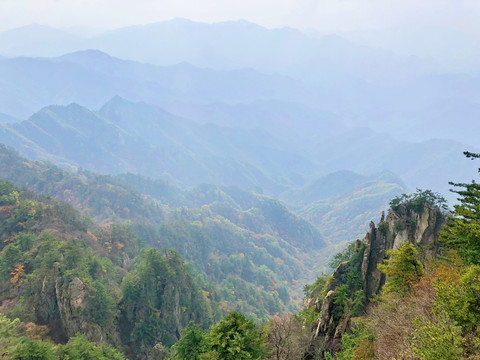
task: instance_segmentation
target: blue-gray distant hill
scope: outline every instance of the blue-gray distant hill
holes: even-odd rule
[[[470,166],[463,158],[462,152],[467,148],[475,152],[475,148],[450,140],[435,139],[418,142],[400,141],[385,133],[379,133],[367,128],[348,130],[339,128],[327,137],[331,122],[293,121],[284,127],[279,113],[245,110],[247,122],[227,115],[234,107],[224,107],[223,122],[214,117],[211,122],[198,122],[177,116],[158,107],[141,102],[135,103],[115,96],[96,112],[76,104],[65,106],[50,106],[42,109],[25,121],[0,124],[0,141],[12,146],[25,155],[34,159],[48,159],[65,166],[78,167],[109,174],[131,172],[156,178],[163,177],[183,186],[193,186],[203,183],[222,185],[235,185],[245,188],[260,188],[268,194],[275,195],[305,186],[320,174],[347,169],[363,174],[371,174],[389,170],[399,175],[409,189],[426,188],[449,195],[448,181],[467,181],[472,176]],[[254,124],[253,115],[258,116],[258,127],[248,126],[249,121]],[[276,131],[275,120],[283,131]],[[287,122],[294,117],[287,113]],[[310,130],[311,136],[301,136]]]
[[[49,106],[32,115],[28,120],[17,123],[0,125],[0,141],[15,148],[23,154],[35,159],[48,159],[67,166],[83,168],[109,174],[128,172],[137,173],[153,177],[166,177],[179,184],[192,186],[202,183],[210,183],[240,186],[244,188],[259,187],[271,194],[279,193],[296,181],[314,172],[316,167],[313,161],[292,150],[288,145],[272,137],[264,131],[252,129],[227,128],[209,124],[198,124],[190,120],[178,117],[152,105],[130,102],[116,96],[96,112],[75,104],[64,106]]]
[[[7,114],[3,113],[0,112],[0,123],[11,123],[19,121],[19,120]]]
[[[223,71],[197,67],[184,62],[170,66],[160,66],[119,59],[97,50],[86,50],[52,58],[0,58],[0,111],[15,118],[25,119],[40,108],[53,104],[66,105],[75,102],[92,109],[97,109],[114,96],[120,96],[133,101],[143,101],[163,107],[178,115],[202,121],[237,127],[260,127],[281,138],[288,138],[302,144],[296,135],[329,137],[346,128],[369,127],[407,141],[422,141],[434,138],[445,138],[472,145],[477,143],[476,134],[480,129],[480,124],[477,120],[480,109],[476,99],[479,89],[478,76],[465,74],[441,74],[435,73],[413,77],[406,77],[401,81],[378,82],[340,74],[337,70],[322,66],[316,69],[336,77],[330,82],[316,79],[297,80],[284,75],[265,74],[251,68]]]
[[[262,74],[250,69],[244,69],[232,71],[217,71],[209,69],[202,69],[185,63],[164,67],[117,59],[99,51],[89,50],[52,59],[24,58],[0,59],[0,111],[24,119],[39,108],[53,104],[64,105],[75,102],[94,109],[98,108],[111,98],[117,95],[136,101],[143,101],[161,105],[179,101],[196,104],[208,104],[213,102],[232,103],[246,103],[262,99],[266,100],[275,99],[293,101],[312,102],[314,97],[299,82],[285,76]]]
[[[283,73],[309,79],[315,78],[332,83],[338,76],[380,80],[385,77],[398,79],[404,76],[412,76],[431,68],[430,63],[412,57],[402,58],[390,52],[358,45],[337,35],[331,35],[318,38],[309,36],[298,30],[290,28],[270,29],[242,20],[209,24],[196,22],[185,19],[175,19],[146,25],[126,27],[106,32],[90,38],[82,38],[61,30],[35,24],[0,33],[0,54],[10,56],[57,56],[77,50],[98,49],[117,57],[160,65],[171,65],[186,61],[197,66],[228,70],[249,67],[262,71]]]

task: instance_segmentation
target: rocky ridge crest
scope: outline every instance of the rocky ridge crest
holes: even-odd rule
[[[390,210],[387,216],[382,212],[381,219],[377,226],[371,221],[369,230],[362,240],[357,239],[354,246],[356,250],[360,252],[361,260],[358,267],[360,274],[364,296],[362,310],[364,311],[373,297],[380,293],[386,279],[385,275],[378,269],[378,265],[384,262],[388,257],[387,251],[397,248],[406,241],[416,244],[420,250],[421,255],[425,258],[432,258],[438,251],[438,242],[439,232],[446,220],[445,214],[438,208],[425,203],[421,212],[403,205]],[[336,295],[335,290],[343,284],[351,265],[347,260],[338,266],[327,285],[327,289],[322,293],[326,294],[324,298],[306,299],[304,306],[308,308],[314,306],[318,316],[313,325],[312,346],[312,353],[320,354],[333,353],[339,350],[342,335],[350,329],[351,309],[339,311],[339,304],[335,301]],[[309,354],[305,358],[310,359]]]

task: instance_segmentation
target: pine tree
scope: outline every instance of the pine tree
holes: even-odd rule
[[[388,280],[384,288],[384,292],[390,292],[404,294],[411,290],[413,285],[418,282],[423,273],[422,264],[417,260],[418,253],[414,245],[409,242],[405,242],[396,250],[388,251],[389,259],[385,260],[385,263],[378,265],[378,268],[388,276]]]
[[[457,189],[452,191],[459,195],[460,204],[455,205],[453,214],[444,228],[444,230],[441,234],[441,241],[448,247],[457,250],[460,255],[464,258],[466,264],[480,264],[480,184],[472,180],[472,183],[449,183]],[[468,158],[472,159],[480,158],[480,154],[476,154],[468,152],[463,152]]]
[[[197,360],[201,359],[201,355],[207,351],[206,336],[206,332],[200,329],[200,327],[192,322],[190,322],[188,326],[182,331],[182,336],[178,342],[173,346],[174,353],[171,359],[178,360]]]
[[[209,335],[211,348],[218,354],[218,360],[224,360],[261,359],[266,356],[267,350],[256,326],[254,322],[243,315],[236,312],[230,312],[223,320],[212,328]]]

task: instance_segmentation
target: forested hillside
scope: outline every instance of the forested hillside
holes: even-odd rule
[[[444,198],[429,191],[419,191],[411,195],[402,195],[391,200],[391,208],[387,216],[383,215],[377,226],[373,223],[362,241],[358,240],[336,256],[332,266],[337,267],[331,275],[318,278],[313,285],[306,287],[306,298],[303,313],[304,320],[309,323],[313,339],[305,353],[308,359],[382,359],[399,357],[417,359],[474,359],[479,357],[477,319],[480,310],[478,306],[478,242],[475,236],[475,230],[478,225],[478,184],[474,181],[464,184],[452,184],[460,199],[452,214],[448,212]],[[480,155],[466,152],[467,157],[474,159]]]
[[[284,206],[271,198],[232,187],[222,189],[212,185],[204,185],[189,191],[184,191],[163,182],[154,182],[132,175],[124,176],[132,185],[117,177],[100,175],[84,170],[74,171],[59,168],[50,163],[29,161],[21,157],[14,151],[3,146],[0,150],[0,176],[18,185],[71,204],[81,210],[86,215],[103,224],[124,224],[147,245],[158,249],[175,248],[205,280],[215,284],[217,292],[221,293],[224,309],[239,310],[259,320],[265,319],[267,315],[296,308],[300,302],[301,283],[312,278],[314,269],[323,263],[315,264],[313,253],[321,255],[326,245],[326,241],[317,228],[291,212]],[[149,188],[142,188],[141,183],[153,185]],[[144,193],[137,192],[136,187]]]
[[[18,328],[2,318],[2,326],[11,326],[13,331],[33,339],[52,340],[59,343],[91,340],[97,343],[108,343],[140,357],[145,356],[152,346],[158,341],[171,346],[177,339],[181,329],[191,321],[208,325],[219,313],[209,289],[188,270],[178,254],[172,250],[142,249],[142,242],[127,227],[119,225],[98,226],[70,206],[17,188],[2,180],[0,185],[1,233],[0,269],[1,273],[1,312],[22,321]],[[1,341],[7,354],[23,354],[35,348],[54,348],[50,343],[34,343],[26,339],[14,339],[15,333],[6,335]],[[69,344],[54,351],[69,353]],[[153,337],[138,336],[148,328]],[[120,326],[127,318],[132,327]],[[84,334],[86,338],[74,338],[78,334]]]
[[[480,8],[471,1],[347,1],[195,1],[170,2],[17,0],[0,2],[0,359],[13,360],[432,360],[480,359],[480,185],[472,177],[472,162],[464,159],[478,160],[479,104]]]
[[[476,184],[460,184],[459,195],[463,200],[442,232],[447,214],[444,198],[428,190],[393,198],[388,216],[383,215],[378,225],[371,224],[369,232],[335,257],[331,266],[339,266],[332,275],[318,278],[314,284],[306,286],[303,309],[296,316],[278,314],[298,311],[294,304],[300,299],[292,291],[298,282],[305,282],[314,267],[312,262],[326,244],[317,229],[271,198],[236,188],[206,185],[187,191],[134,175],[115,177],[60,169],[51,164],[24,160],[10,148],[2,147],[2,176],[51,195],[37,195],[3,180],[0,187],[1,241],[0,261],[1,283],[0,314],[0,329],[4,334],[1,344],[12,359],[37,354],[53,359],[74,358],[84,350],[97,359],[152,359],[169,356],[173,359],[187,359],[193,351],[201,357],[225,356],[233,349],[263,358],[280,351],[279,359],[298,359],[300,353],[311,359],[372,359],[404,353],[421,359],[470,357],[476,353],[476,330],[470,318],[476,314],[475,299],[468,296],[475,275],[476,247],[473,235],[476,215],[468,209],[476,204]],[[88,214],[119,211],[106,195],[127,192],[136,199],[132,212],[122,212],[99,225]],[[74,200],[82,194],[73,193],[66,200],[77,204],[84,214],[52,198],[63,195],[66,186],[79,180],[92,195],[82,203]],[[371,182],[352,174],[352,187],[362,189]],[[220,340],[231,331],[237,334],[234,342]],[[313,189],[321,195],[321,181],[304,197],[312,199]],[[441,338],[439,346],[429,346],[432,336]],[[286,342],[277,342],[280,333],[286,334]],[[452,335],[452,342],[442,335],[446,332]],[[97,199],[94,208],[89,199]],[[462,301],[461,311],[455,304]]]

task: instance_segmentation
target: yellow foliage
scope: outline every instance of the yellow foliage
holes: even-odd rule
[[[13,269],[11,273],[10,273],[12,276],[10,280],[13,285],[15,286],[19,286],[23,280],[23,276],[25,271],[25,266],[22,264],[17,267]]]
[[[88,236],[94,241],[98,241],[98,238],[93,234],[89,231],[87,231]]]
[[[42,341],[43,340],[48,340],[48,334],[49,330],[47,326],[43,325],[37,325],[31,322],[30,322],[26,324],[26,334],[29,339]]]

